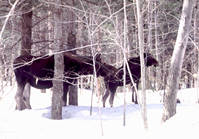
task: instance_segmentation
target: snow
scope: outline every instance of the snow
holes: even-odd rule
[[[92,115],[90,115],[91,93],[89,90],[82,90],[79,94],[79,106],[69,106],[63,107],[63,120],[50,120],[51,91],[47,89],[47,93],[40,93],[40,90],[32,88],[31,91],[31,103],[32,109],[28,110],[18,111],[14,110],[15,106],[14,96],[16,91],[16,87],[7,87],[4,94],[1,94],[0,105],[0,139],[63,139],[70,138],[77,139],[81,138],[85,139],[98,138],[102,139],[119,138],[130,139],[134,138],[145,139],[184,138],[188,138],[192,139],[199,138],[199,106],[197,103],[198,93],[198,89],[184,89],[179,91],[178,96],[182,103],[177,105],[177,114],[165,123],[161,123],[162,109],[161,101],[163,92],[157,92],[147,91],[147,115],[149,128],[146,131],[144,128],[139,106],[131,103],[131,93],[126,93],[126,125],[123,127],[123,117],[124,109],[123,105],[124,97],[122,93],[117,93],[114,103],[114,107],[110,108],[107,101],[107,108],[102,108],[101,99],[94,93]]]

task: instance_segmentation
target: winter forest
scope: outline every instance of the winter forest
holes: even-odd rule
[[[143,138],[188,138],[197,138],[199,126],[199,47],[199,2],[195,0],[0,0],[0,120],[0,138],[5,139],[48,138],[107,138],[130,138],[134,137]]]

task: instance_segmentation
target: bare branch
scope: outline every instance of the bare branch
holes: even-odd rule
[[[7,24],[9,18],[13,13],[16,6],[19,1],[20,0],[16,0],[8,14],[3,25],[2,29],[0,33],[0,44],[1,46],[3,41],[2,36],[4,31]]]

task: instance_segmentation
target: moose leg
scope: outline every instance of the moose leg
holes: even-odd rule
[[[62,101],[62,105],[65,106],[67,105],[67,100],[68,86],[70,86],[66,83],[63,83],[63,92]]]
[[[137,95],[136,91],[135,94],[135,104],[138,104]]]
[[[134,90],[135,94],[135,104],[138,104],[137,95],[138,92],[139,80],[138,81],[134,83],[136,83],[137,92],[135,91]]]
[[[23,100],[23,93],[25,85],[26,84],[21,84],[21,86],[18,82],[17,84],[17,91],[15,96],[16,104],[16,110],[24,110],[26,108]]]
[[[135,102],[135,90],[133,85],[132,90],[132,102]]]
[[[117,87],[113,87],[109,90],[111,91],[109,101],[110,106],[113,107],[114,96],[115,96],[116,91]]]
[[[109,99],[109,103],[112,108],[113,106],[113,104],[115,93],[111,92],[110,98]]]
[[[134,90],[136,90],[133,85],[132,90],[132,102],[135,102],[133,103],[138,104],[137,96],[137,92]],[[136,82],[135,82],[137,90],[138,92],[138,87],[139,83],[138,85],[139,82],[140,81]]]
[[[132,91],[132,102],[135,102],[133,103],[138,104],[137,95],[136,91],[135,90],[133,86]]]
[[[104,94],[102,99],[103,103],[103,107],[105,107],[106,101],[110,93],[109,88],[109,81],[108,83],[105,79],[104,81],[106,90],[105,89],[105,94]]]
[[[102,100],[103,100],[103,107],[105,107],[105,104],[107,99],[109,95],[109,89],[107,87],[106,90]]]
[[[25,86],[23,95],[23,99],[25,106],[27,109],[31,109],[30,100],[30,89],[31,87],[29,83],[28,82]]]

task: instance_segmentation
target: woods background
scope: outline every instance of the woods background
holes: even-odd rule
[[[121,66],[123,63],[123,59],[124,27],[124,11],[123,2],[119,0],[62,0],[60,4],[52,0],[20,0],[17,4],[7,22],[0,41],[0,88],[3,93],[3,88],[8,85],[13,85],[15,81],[14,79],[13,68],[12,64],[14,59],[22,53],[30,51],[32,55],[47,55],[55,52],[58,40],[62,45],[61,51],[72,51],[81,55],[92,55],[99,52],[102,53],[103,61],[117,67]],[[144,41],[145,51],[154,55],[159,62],[159,66],[156,69],[152,68],[147,72],[147,88],[155,90],[165,89],[170,61],[176,40],[182,8],[182,0],[151,0],[143,0],[141,9],[143,17],[144,31]],[[180,88],[184,88],[197,87],[197,74],[199,71],[199,56],[198,52],[199,34],[199,9],[198,11],[199,2],[197,2],[193,11],[192,26],[190,31],[190,35],[184,61],[180,82]],[[136,6],[135,1],[131,0],[127,0],[127,52],[128,56],[136,56],[139,54]],[[15,1],[13,0],[0,0],[0,29],[2,29],[5,23],[5,20]],[[25,33],[27,36],[27,32],[31,32],[31,40],[28,42],[23,39]],[[61,28],[61,32],[54,29],[57,25]],[[27,31],[28,26],[32,29]],[[56,18],[59,14],[60,18]],[[59,7],[57,11],[56,7]]]

